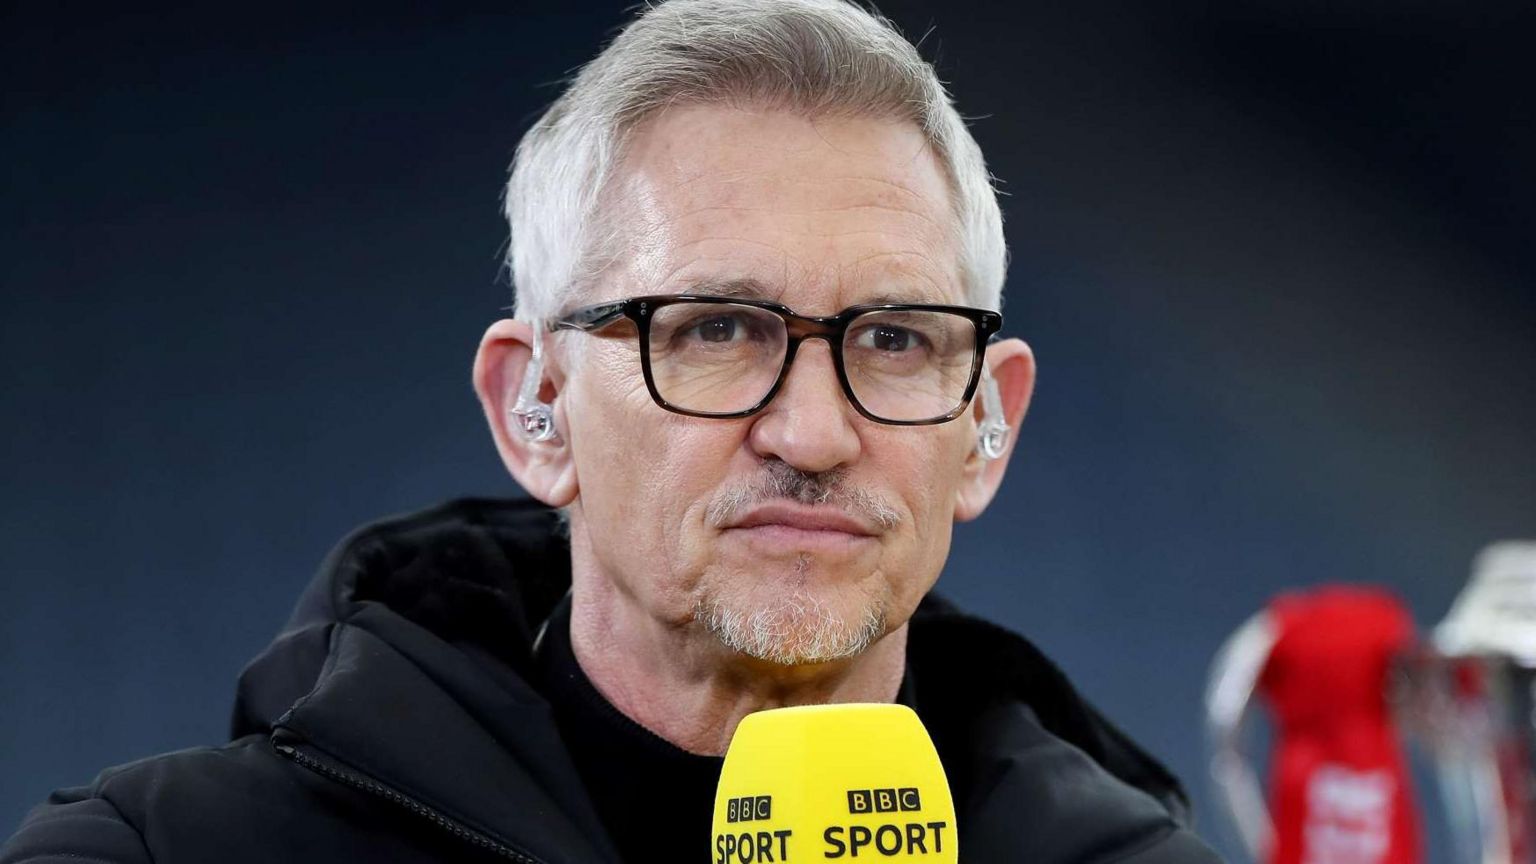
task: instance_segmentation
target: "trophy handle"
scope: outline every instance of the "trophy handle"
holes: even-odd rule
[[[1210,769],[1221,801],[1251,859],[1256,862],[1268,861],[1273,847],[1273,823],[1257,773],[1242,746],[1241,732],[1256,692],[1259,679],[1277,639],[1277,627],[1268,611],[1261,611],[1250,618],[1226,640],[1213,661],[1205,696],[1207,744],[1211,756]]]
[[[1510,540],[1492,544],[1476,555],[1471,576],[1442,622],[1434,630],[1427,681],[1435,686],[1428,688],[1426,738],[1438,764],[1442,790],[1462,859],[1480,864],[1531,864],[1536,861],[1536,540]]]

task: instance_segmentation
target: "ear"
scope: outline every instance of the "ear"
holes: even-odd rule
[[[530,441],[515,427],[510,414],[532,356],[533,332],[528,322],[505,318],[492,324],[482,339],[473,363],[473,385],[481,403],[499,454],[514,479],[533,497],[552,507],[565,507],[575,499],[578,487],[560,396],[565,379],[554,352],[549,350],[549,339],[544,340],[542,381],[538,390],[538,399],[554,406],[555,423],[564,437],[542,442]]]
[[[964,463],[962,481],[957,493],[954,518],[958,521],[969,521],[981,515],[1000,487],[1008,461],[1011,456],[1033,392],[1036,370],[1032,351],[1024,341],[1015,338],[1000,341],[988,346],[985,362],[998,387],[1004,418],[1010,428],[1006,449],[1002,457],[994,460],[984,458],[973,449]],[[973,430],[978,427],[984,411],[979,393],[973,400]]]

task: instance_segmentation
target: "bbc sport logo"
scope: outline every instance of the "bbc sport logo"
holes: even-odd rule
[[[727,802],[727,823],[768,820],[772,818],[772,801],[769,795],[730,798]]]
[[[848,790],[848,805],[850,814],[904,812],[921,811],[921,802],[918,788],[912,787],[903,788],[860,789]]]

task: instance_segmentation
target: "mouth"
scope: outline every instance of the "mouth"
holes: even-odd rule
[[[838,551],[872,542],[878,534],[872,525],[844,511],[829,507],[817,507],[787,503],[773,503],[754,508],[724,529],[724,535],[737,537],[767,551]]]

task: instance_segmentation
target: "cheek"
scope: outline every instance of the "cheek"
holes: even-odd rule
[[[653,403],[636,369],[631,381],[619,376],[591,375],[573,387],[568,413],[573,433],[570,440],[577,473],[582,516],[595,551],[609,573],[637,584],[684,586],[703,565],[703,511],[730,474],[732,460],[742,449],[743,432],[738,423],[690,418],[668,412]],[[640,561],[649,562],[644,575],[633,568]]]
[[[659,419],[651,416],[649,399],[637,369],[632,375],[621,358],[595,357],[580,377],[569,380],[564,398],[566,402],[567,438],[576,467],[583,512],[595,518],[598,510],[627,507],[637,490],[643,488],[655,462],[646,444],[659,439],[652,429]]]
[[[911,520],[890,565],[889,576],[898,607],[909,615],[920,599],[938,580],[948,556],[951,543],[955,503],[969,447],[965,428],[948,428],[956,423],[937,427],[892,428],[897,433],[908,433],[909,437],[892,439],[884,474],[889,492],[900,496]],[[909,436],[914,430],[925,434]]]
[[[953,522],[954,506],[969,449],[965,429],[956,421],[936,427],[891,427],[892,434],[876,445],[891,455],[884,459],[878,473],[886,480],[891,491],[900,496],[910,512],[912,537],[920,544],[940,541],[945,545]]]

